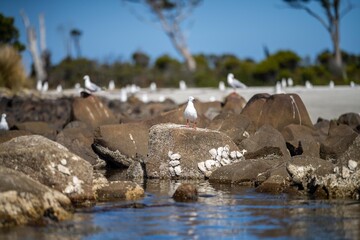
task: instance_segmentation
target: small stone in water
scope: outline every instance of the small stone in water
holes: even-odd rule
[[[67,163],[66,159],[61,159],[60,163],[63,165],[66,165]]]
[[[229,154],[228,152],[224,150],[221,155],[223,159],[224,158],[228,158]]]

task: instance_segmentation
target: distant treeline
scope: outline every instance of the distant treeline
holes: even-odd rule
[[[159,87],[178,87],[179,80],[185,80],[189,86],[200,87],[217,87],[220,81],[226,81],[227,74],[231,72],[240,80],[248,86],[272,85],[283,78],[292,78],[295,85],[304,85],[306,81],[310,81],[313,85],[321,85],[328,84],[331,79],[337,84],[348,84],[351,80],[356,83],[360,83],[360,55],[354,55],[343,52],[343,59],[345,66],[345,77],[335,71],[332,66],[332,56],[329,51],[325,51],[318,55],[313,63],[308,58],[302,59],[295,53],[291,51],[279,51],[273,54],[269,54],[263,61],[256,62],[251,59],[240,59],[235,56],[230,54],[218,55],[206,55],[204,54],[194,55],[197,65],[195,72],[189,72],[186,67],[185,64],[167,55],[160,56],[152,64],[149,56],[142,52],[135,52],[132,56],[132,60],[127,62],[117,61],[113,63],[100,63],[96,61],[84,58],[73,59],[68,57],[56,65],[48,67],[48,79],[50,86],[54,88],[59,84],[66,88],[71,88],[77,83],[83,83],[83,76],[86,74],[90,76],[93,81],[102,86],[107,86],[110,80],[114,80],[117,87],[122,87],[133,83],[143,87],[148,87],[151,82],[155,82]]]

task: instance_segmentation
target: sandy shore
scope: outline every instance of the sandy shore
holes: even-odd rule
[[[327,86],[317,86],[307,90],[305,87],[293,87],[284,89],[286,93],[296,93],[301,97],[310,115],[311,120],[315,123],[319,116],[326,119],[334,119],[344,113],[351,112],[355,112],[360,113],[360,87],[338,86],[331,88]],[[193,96],[202,101],[209,101],[212,99],[223,101],[224,97],[231,93],[232,89],[227,88],[224,92],[214,88],[190,88],[183,90],[172,88],[165,88],[152,92],[149,89],[144,88],[135,94],[141,99],[146,95],[146,98],[150,101],[159,101],[160,98],[169,98],[173,100],[177,103],[183,103],[188,100],[188,96]],[[274,87],[250,87],[246,89],[239,89],[236,91],[248,101],[255,93],[265,93],[274,94]],[[118,89],[111,91],[106,91],[95,94],[112,99],[120,99],[120,90]],[[63,94],[68,95],[75,94],[74,90],[65,90]]]

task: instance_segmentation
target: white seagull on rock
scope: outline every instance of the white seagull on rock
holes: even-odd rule
[[[101,91],[101,88],[95,84],[90,81],[90,77],[87,75],[85,75],[83,79],[84,79],[85,83],[84,81],[85,85],[85,89],[91,92],[94,92]]]
[[[3,113],[1,118],[0,125],[0,130],[9,130],[9,128],[8,124],[6,120],[6,115],[7,114]]]
[[[231,73],[230,72],[227,76],[227,81],[230,86],[235,90],[237,88],[247,88],[247,86],[238,80],[233,77],[235,76]]]
[[[195,97],[189,96],[188,102],[184,112],[184,118],[185,118],[187,123],[187,127],[190,127],[191,122],[193,123],[193,127],[196,131],[197,117],[197,112],[195,108],[193,102]]]

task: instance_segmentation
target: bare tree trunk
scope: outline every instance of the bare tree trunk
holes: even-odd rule
[[[193,57],[185,43],[182,40],[182,43],[179,42],[176,37],[172,36],[175,34],[168,34],[171,41],[175,47],[176,50],[184,57],[186,64],[186,65],[189,70],[189,71],[194,72],[196,69],[196,63]]]
[[[165,16],[163,10],[163,6],[161,5],[165,2],[160,2],[163,3],[159,5],[159,2],[147,0],[146,3],[151,9],[153,13],[157,16],[161,23],[163,29],[170,39],[175,48],[178,52],[185,59],[186,65],[189,71],[194,72],[196,69],[196,63],[187,45],[187,41],[181,28],[180,25],[181,22],[188,13],[184,13],[184,7],[182,3],[174,4],[178,7],[175,15],[171,15]]]
[[[25,27],[27,31],[27,37],[29,48],[29,50],[33,59],[37,80],[39,80],[42,82],[44,82],[47,76],[45,71],[43,62],[38,50],[37,41],[35,32],[34,28],[30,25],[30,22],[27,16],[24,11],[21,11],[20,13],[22,17]]]

